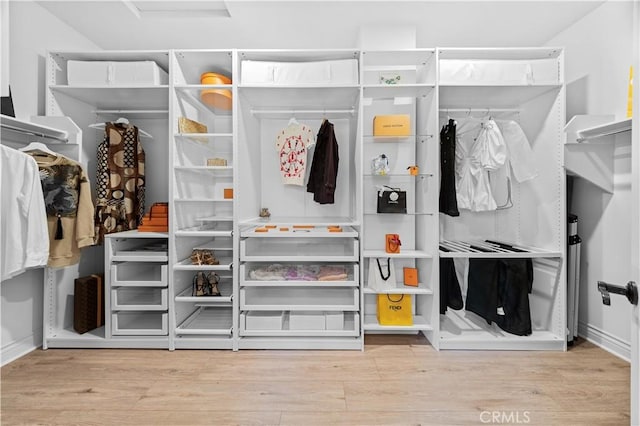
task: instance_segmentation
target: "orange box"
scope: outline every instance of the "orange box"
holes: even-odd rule
[[[373,122],[373,136],[407,136],[411,135],[410,116],[407,114],[402,114],[398,115],[385,115],[375,116]]]
[[[233,189],[231,188],[225,188],[224,191],[224,199],[232,199],[233,197]]]
[[[418,285],[418,272],[416,268],[406,267],[403,268],[404,281],[404,285],[417,287]]]
[[[282,227],[281,226],[280,231],[289,231],[289,228],[287,227]]]

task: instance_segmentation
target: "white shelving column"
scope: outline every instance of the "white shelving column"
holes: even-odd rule
[[[362,269],[364,301],[363,329],[365,333],[422,333],[437,348],[437,304],[435,298],[438,280],[437,248],[438,234],[438,218],[437,214],[439,165],[438,160],[437,128],[436,53],[434,49],[408,49],[392,51],[366,51],[362,52],[363,113],[363,193],[364,197],[363,218],[363,265]],[[412,298],[413,326],[380,325],[377,318],[378,295],[398,294]],[[410,115],[411,131],[410,136],[375,136],[373,129],[375,116],[405,114]],[[396,188],[407,192],[407,214],[382,214],[377,212],[378,190],[384,186]],[[373,289],[369,284],[371,265],[376,265],[377,258],[389,258],[395,267],[396,281],[390,290]],[[372,172],[371,161],[382,153],[389,159],[389,172],[382,176]],[[398,234],[402,242],[400,254],[385,253],[385,234]],[[403,285],[403,267],[417,268],[419,283],[417,287]],[[418,175],[411,175],[407,167],[418,165]]]
[[[202,73],[214,72],[234,79],[232,50],[172,50],[170,124],[172,139],[170,145],[171,168],[170,189],[170,253],[169,260],[173,282],[173,292],[170,297],[171,314],[170,323],[170,348],[235,349],[235,336],[237,328],[234,312],[237,279],[233,269],[236,255],[233,233],[235,226],[235,204],[237,173],[235,149],[235,89],[233,84],[200,85]],[[219,275],[220,296],[192,296],[193,278],[200,272]],[[192,251],[199,248],[212,250],[219,265],[194,265],[190,259]],[[180,116],[205,125],[208,129],[203,134],[181,130],[178,123]],[[232,96],[233,107],[208,103],[205,98],[212,95],[224,99]],[[224,159],[227,165],[209,166],[206,161],[213,158]],[[233,191],[233,196],[224,193],[229,190]]]
[[[532,149],[534,162],[539,174],[533,179],[520,184],[512,178],[511,187],[512,207],[488,212],[473,212],[461,209],[458,218],[440,214],[440,258],[477,259],[505,259],[532,258],[534,271],[533,291],[529,296],[533,334],[528,336],[519,336],[507,333],[471,312],[449,309],[440,318],[439,349],[515,350],[566,350],[566,229],[564,147],[565,94],[564,81],[563,50],[558,48],[498,48],[494,49],[472,48],[443,48],[438,51],[439,69],[438,90],[441,128],[449,118],[458,119],[458,128],[464,120],[476,119],[478,126],[484,120],[514,120],[522,128]],[[497,178],[491,183],[497,205],[503,205],[509,192],[503,182],[499,187]],[[468,283],[461,283],[464,301]],[[505,243],[514,247],[496,246],[491,241]]]

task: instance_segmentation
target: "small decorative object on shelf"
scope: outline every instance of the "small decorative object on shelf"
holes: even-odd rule
[[[404,267],[403,269],[404,281],[404,285],[406,286],[410,286],[417,287],[418,285],[418,273],[417,268],[408,267]]]
[[[407,170],[409,170],[409,174],[413,176],[417,176],[419,173],[419,167],[416,165],[411,166],[407,167]]]
[[[383,153],[372,159],[372,169],[371,171],[372,175],[384,176],[388,174],[390,169],[389,168],[389,160],[387,156]]]
[[[191,263],[194,265],[219,265],[219,260],[215,258],[213,250],[207,249],[193,249],[192,253],[190,257]]]
[[[378,190],[377,205],[377,213],[394,213],[407,214],[407,207],[406,191],[403,191],[398,188],[392,188],[387,186],[383,186]]]
[[[233,188],[224,188],[223,195],[224,199],[233,199]]]
[[[400,84],[401,82],[401,75],[395,72],[381,72],[379,78],[379,83],[382,84],[387,85],[391,85]]]
[[[259,217],[264,218],[270,218],[271,215],[268,208],[261,208],[261,210],[259,216]]]
[[[138,232],[168,232],[168,202],[159,202],[152,205],[149,212],[143,216],[142,222],[138,228]]]
[[[208,129],[206,125],[193,120],[191,120],[185,117],[178,117],[178,127],[180,133],[207,133]]]
[[[227,166],[227,160],[222,158],[209,158],[208,157],[206,166]]]
[[[383,115],[375,116],[373,122],[373,136],[408,136],[411,134],[410,117],[408,114],[400,114],[396,115]]]
[[[192,286],[192,296],[198,297],[203,296],[222,296],[218,288],[219,278],[220,278],[216,273],[210,272],[205,274],[204,272],[199,272],[194,275]]]
[[[400,239],[398,234],[386,234],[385,237],[386,241],[385,242],[385,250],[387,253],[396,254],[400,253],[401,240]]]

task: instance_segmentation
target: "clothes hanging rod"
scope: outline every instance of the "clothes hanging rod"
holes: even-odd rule
[[[272,115],[285,114],[289,114],[293,115],[298,114],[355,114],[355,109],[318,109],[314,110],[310,109],[306,110],[295,110],[291,109],[283,110],[269,110],[251,109],[250,111],[252,115],[261,114]]]
[[[167,110],[93,110],[92,113],[99,114],[167,114],[170,112]]]
[[[443,113],[451,112],[455,113],[464,112],[470,113],[474,112],[497,113],[519,113],[520,111],[519,109],[507,108],[442,108],[438,110]]]
[[[23,129],[22,128],[4,124],[2,124],[0,128],[4,129],[22,134],[30,135],[43,138],[59,141],[63,143],[68,143],[68,138],[64,137],[60,137],[51,135],[48,135],[44,133]]]

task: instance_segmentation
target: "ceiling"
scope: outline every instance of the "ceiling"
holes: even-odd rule
[[[217,16],[201,11],[189,14],[185,10],[167,11],[171,4],[178,5],[183,2],[165,2],[162,13],[153,14],[135,13],[136,5],[143,2],[127,0],[95,1],[48,1],[38,3],[104,49],[237,48],[348,48],[357,47],[360,26],[403,25],[416,27],[417,47],[452,46],[474,47],[479,46],[540,46],[600,5],[603,1],[386,1],[320,1],[308,0],[279,2],[266,0],[252,1],[229,0],[225,2],[216,1],[216,8],[226,3],[227,11]]]

